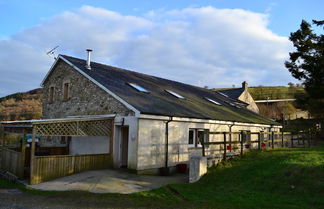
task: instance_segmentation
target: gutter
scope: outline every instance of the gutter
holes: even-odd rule
[[[230,124],[246,126],[261,127],[270,127],[272,126],[270,124],[256,123],[239,122],[235,121],[224,121],[212,119],[206,119],[190,118],[180,117],[161,115],[156,115],[142,114],[138,117],[141,119],[152,120],[157,120],[164,121],[168,120],[168,118],[172,117],[173,119],[172,121],[178,122],[182,122],[201,123],[217,124],[226,125],[232,125]],[[272,125],[274,127],[281,127],[281,125]]]

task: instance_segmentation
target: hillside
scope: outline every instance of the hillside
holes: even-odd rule
[[[259,87],[250,87],[249,90],[250,93],[254,99],[255,100],[277,99],[290,99],[295,98],[301,95],[305,94],[304,88],[300,86],[285,87],[283,86],[261,86]]]
[[[267,86],[249,87],[248,91],[254,99],[255,100],[277,99],[290,99],[295,98],[301,95],[305,94],[304,87],[300,86],[291,85],[290,87],[282,86]],[[215,88],[211,90],[217,91],[226,90],[234,89],[232,88]]]
[[[26,92],[21,92],[13,94],[0,98],[0,120],[23,120],[36,119],[40,119],[42,115],[42,100],[41,102],[42,94],[42,90],[43,89],[39,88]]]

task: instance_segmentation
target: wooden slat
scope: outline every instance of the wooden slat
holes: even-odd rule
[[[0,168],[3,170],[7,171],[20,178],[23,178],[24,173],[24,166],[23,162],[22,155],[20,152],[16,152],[16,151],[4,148],[0,148]]]
[[[92,155],[76,155],[78,156],[70,155],[48,156],[35,156],[34,159],[33,175],[30,180],[30,184],[37,184],[52,179],[77,173],[88,170],[99,169],[111,168],[112,165],[111,160],[111,154],[94,154]]]

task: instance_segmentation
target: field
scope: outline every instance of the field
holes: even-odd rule
[[[5,195],[0,193],[0,209],[13,204],[19,208],[110,208],[207,208],[230,209],[234,208],[251,209],[256,208],[301,209],[324,208],[324,144],[316,148],[305,148],[283,149],[267,150],[259,152],[255,151],[246,154],[241,158],[234,159],[222,164],[217,167],[209,169],[208,174],[203,177],[199,182],[192,184],[185,183],[181,184],[174,184],[154,190],[127,195],[115,194],[94,194],[83,192],[46,192],[34,190],[28,190],[23,187],[0,180],[0,188],[18,188],[22,190],[21,194],[11,195]]]
[[[262,86],[258,87],[251,87],[249,88],[249,92],[253,98],[254,100],[279,99],[293,99],[297,97],[305,94],[304,88],[302,87],[295,87],[273,86],[265,87],[267,86]]]

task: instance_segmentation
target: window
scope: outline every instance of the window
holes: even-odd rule
[[[244,131],[242,135],[242,137],[243,143],[247,143],[251,141],[251,131]]]
[[[201,142],[208,142],[209,140],[208,134],[206,133],[210,130],[206,129],[189,129],[189,136],[188,143],[189,147],[201,147]]]
[[[126,83],[129,85],[133,88],[140,92],[149,93],[149,91],[142,87],[136,84],[132,83]]]
[[[70,89],[70,84],[68,83],[64,83],[63,88],[63,100],[65,100],[65,101],[69,99],[69,89],[70,91],[69,87]]]
[[[225,101],[226,103],[232,106],[234,106],[236,105],[228,101]]]
[[[54,102],[54,94],[55,88],[54,87],[50,87],[49,90],[49,95],[48,102],[50,103]]]
[[[200,145],[202,141],[203,143],[205,140],[205,134],[204,130],[197,130],[197,136],[198,142]]]
[[[189,145],[192,145],[192,147],[195,143],[195,138],[194,140],[195,135],[194,131],[195,133],[195,130],[189,130]]]
[[[226,97],[227,97],[229,96],[221,92],[217,92],[220,94]]]
[[[173,96],[177,98],[184,99],[184,97],[177,93],[170,90],[164,90]]]
[[[220,103],[212,99],[205,97],[206,100],[212,103],[218,105],[222,105]]]
[[[263,131],[260,131],[260,140],[263,141],[265,140],[265,135]]]

